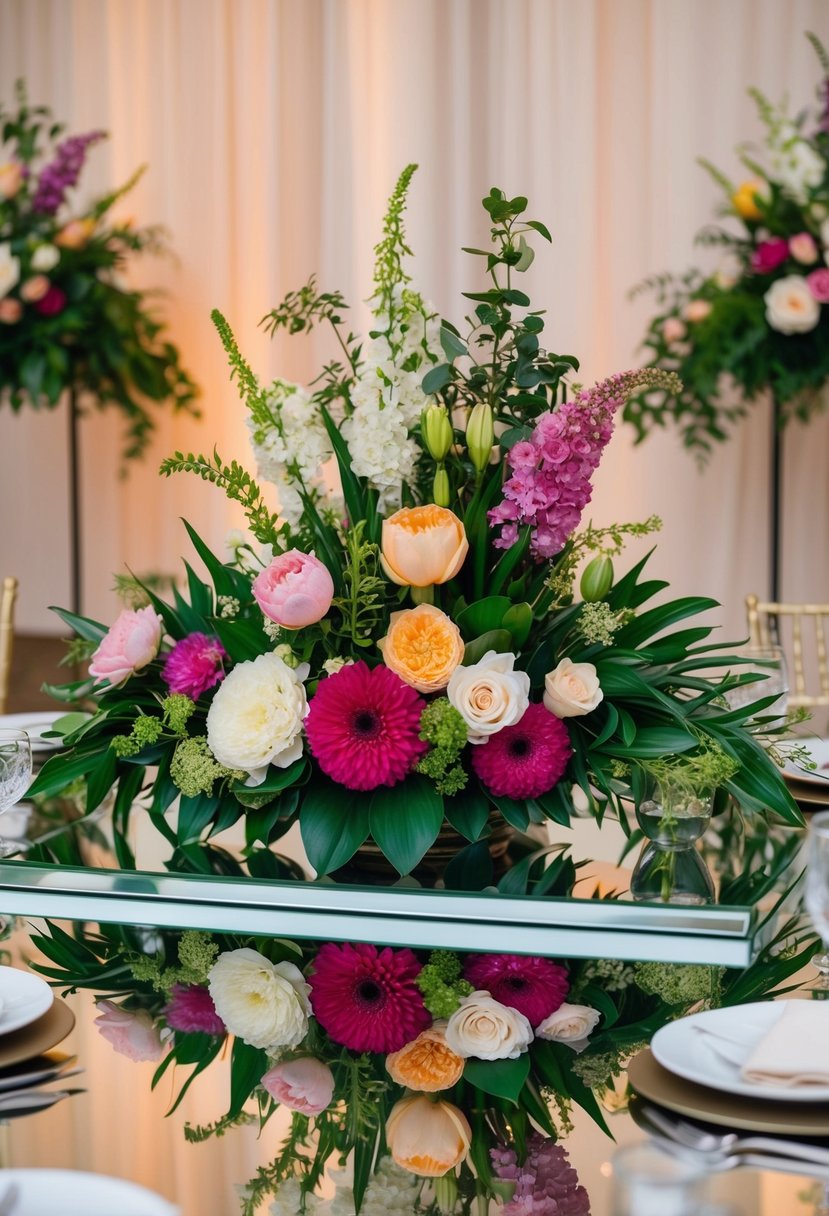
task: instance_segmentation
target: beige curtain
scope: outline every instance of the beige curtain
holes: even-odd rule
[[[550,344],[581,357],[585,382],[634,364],[650,301],[628,302],[626,291],[647,273],[699,260],[692,235],[712,214],[718,195],[694,157],[704,154],[737,175],[733,145],[761,133],[745,86],[755,83],[776,99],[788,90],[796,107],[811,101],[818,68],[802,32],[811,28],[829,40],[827,0],[306,0],[0,0],[0,92],[8,101],[18,75],[76,131],[106,126],[112,139],[91,156],[86,190],[103,190],[145,162],[150,168],[123,209],[141,222],[162,222],[171,234],[177,260],[136,264],[134,281],[164,288],[170,329],[204,390],[202,423],[160,414],[157,438],[145,462],[118,480],[119,418],[93,413],[83,421],[85,609],[106,620],[114,613],[113,570],[175,572],[187,543],[178,517],[185,516],[217,547],[238,518],[216,489],[184,477],[162,482],[155,474],[160,459],[175,448],[211,450],[249,462],[243,415],[208,315],[215,305],[227,313],[259,374],[309,380],[332,350],[325,335],[271,342],[256,328],[259,318],[314,270],[323,285],[341,288],[362,324],[383,203],[404,163],[419,161],[408,218],[417,282],[444,313],[459,318],[462,290],[475,287],[477,266],[459,247],[487,239],[479,199],[493,183],[530,196],[531,212],[553,228],[554,246],[540,249],[528,283],[535,303],[548,309]],[[597,477],[592,516],[597,523],[661,514],[665,527],[653,568],[680,592],[710,593],[726,605],[721,617],[733,634],[742,629],[742,597],[749,588],[766,589],[769,420],[760,409],[701,474],[669,431],[634,449],[629,430],[620,429]],[[41,632],[56,628],[46,606],[68,601],[65,418],[61,412],[17,415],[0,408],[0,567],[22,577],[20,626]],[[826,567],[827,421],[787,434],[785,592],[791,598],[829,598]]]

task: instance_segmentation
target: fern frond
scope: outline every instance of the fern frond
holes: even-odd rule
[[[705,157],[698,157],[697,162],[725,192],[729,198],[735,193],[736,187],[724,173]]]
[[[231,367],[231,380],[236,380],[240,396],[252,413],[265,395],[252,369],[241,353],[231,327],[219,309],[214,309],[211,314],[211,318],[217,330]]]
[[[806,36],[813,48],[817,56],[825,75],[829,76],[829,56],[823,44],[816,34],[810,31],[806,31]]]
[[[343,620],[338,634],[350,639],[355,646],[362,648],[372,645],[385,610],[386,580],[378,574],[379,546],[363,539],[366,521],[362,520],[347,532],[345,539],[345,550],[346,560],[343,572],[346,593],[333,601]]]
[[[201,454],[197,455],[177,452],[163,461],[159,470],[160,474],[168,477],[176,472],[190,472],[222,489],[227,497],[242,504],[247,518],[250,530],[256,539],[277,549],[280,547],[280,527],[277,516],[268,509],[258,485],[250,474],[234,460],[228,465],[224,464],[215,448],[211,460]]]

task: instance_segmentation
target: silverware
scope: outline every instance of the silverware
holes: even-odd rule
[[[13,1183],[4,1193],[0,1198],[0,1216],[13,1216],[14,1210],[16,1208],[20,1193],[17,1185]]]
[[[79,1088],[60,1091],[53,1091],[29,1090],[18,1093],[4,1101],[0,1102],[0,1121],[35,1113],[52,1106],[64,1099],[87,1091]]]

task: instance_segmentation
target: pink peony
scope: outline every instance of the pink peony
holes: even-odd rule
[[[789,256],[789,244],[784,238],[772,238],[760,243],[753,252],[751,258],[751,267],[756,273],[763,274],[771,273],[785,262]]]
[[[162,676],[172,693],[181,693],[195,701],[206,691],[216,685],[225,675],[223,664],[228,656],[220,641],[216,638],[200,633],[193,633],[176,643],[165,662]]]
[[[825,268],[820,268],[811,272],[806,278],[811,294],[815,300],[821,303],[829,303],[829,269]]]
[[[162,619],[150,605],[137,610],[122,610],[94,653],[89,668],[89,674],[96,680],[107,680],[111,686],[116,686],[147,665],[157,655],[162,635]]]
[[[164,1048],[150,1014],[144,1010],[131,1012],[108,1000],[98,1002],[97,1008],[101,1012],[95,1020],[95,1024],[103,1037],[108,1040],[116,1051],[136,1062],[158,1060]]]
[[[686,334],[686,327],[680,318],[672,316],[666,319],[662,325],[662,335],[666,344],[671,345],[682,340]]]
[[[801,232],[791,237],[789,241],[789,250],[792,257],[801,264],[812,265],[818,260],[818,247],[812,235],[807,232]]]
[[[66,305],[67,299],[66,294],[58,287],[51,285],[41,299],[34,305],[37,312],[44,316],[54,316],[62,312]]]
[[[312,1057],[306,1057],[277,1064],[262,1077],[261,1084],[275,1100],[290,1109],[306,1115],[318,1115],[331,1104],[334,1090],[334,1077],[328,1065]]]
[[[315,557],[297,550],[291,550],[273,559],[270,565],[255,578],[252,585],[253,594],[264,615],[281,626],[290,629],[297,629],[316,623],[326,615],[334,595],[333,579],[326,566]]]
[[[226,1033],[224,1022],[217,1012],[211,995],[207,987],[195,984],[177,984],[172,985],[170,1000],[164,1011],[164,1017],[169,1027],[183,1033],[200,1033],[218,1037]]]

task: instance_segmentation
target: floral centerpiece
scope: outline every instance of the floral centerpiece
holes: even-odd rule
[[[727,707],[725,691],[761,679],[721,646],[708,646],[710,628],[694,619],[716,604],[700,596],[651,603],[666,584],[643,577],[644,559],[617,580],[612,563],[627,536],[651,532],[657,521],[579,530],[594,473],[627,395],[642,384],[676,386],[675,374],[653,369],[616,375],[588,390],[569,385],[578,362],[542,346],[544,319],[514,282],[533,262],[528,237],[550,238],[543,223],[523,219],[527,201],[493,189],[483,202],[491,222],[493,251],[471,250],[484,264],[490,285],[467,294],[471,311],[463,331],[436,316],[405,274],[402,214],[413,165],[402,174],[390,203],[376,260],[373,329],[364,343],[343,328],[344,300],[309,283],[270,314],[267,325],[299,333],[325,322],[340,341],[341,359],[328,363],[312,391],[280,380],[264,388],[246,363],[224,318],[214,317],[244,401],[260,473],[278,485],[280,513],[273,513],[254,479],[237,464],[180,452],[162,464],[164,474],[187,470],[218,485],[245,507],[253,540],[239,536],[233,562],[224,562],[188,527],[209,582],[187,565],[187,586],[169,602],[135,583],[144,605],[125,609],[112,627],[62,612],[79,636],[72,655],[91,657],[88,679],[52,690],[67,702],[90,697],[96,713],[62,723],[67,750],[45,764],[31,791],[45,796],[83,774],[91,813],[114,786],[116,834],[123,864],[131,864],[125,824],[136,803],[170,842],[172,867],[241,873],[244,869],[211,838],[244,816],[249,873],[284,875],[272,847],[297,819],[308,858],[319,876],[339,871],[369,841],[401,876],[412,873],[443,830],[453,830],[466,881],[491,882],[485,840],[503,824],[523,832],[531,822],[569,823],[574,783],[600,818],[609,807],[627,823],[626,799],[641,802],[649,780],[645,762],[667,755],[719,757],[717,788],[748,809],[800,823],[800,815],[769,753],[762,695],[738,709]],[[330,465],[337,466],[339,491],[325,481]],[[178,798],[177,823],[164,816]]]
[[[102,130],[63,138],[64,126],[53,122],[46,106],[30,106],[19,82],[16,112],[0,109],[0,395],[17,411],[25,405],[54,408],[66,389],[81,393],[100,406],[114,405],[123,412],[127,426],[126,459],[142,453],[154,423],[146,403],[171,401],[174,407],[192,410],[196,389],[159,322],[147,307],[147,293],[127,288],[119,277],[131,253],[162,248],[159,231],[111,221],[110,210],[138,180],[138,172],[122,187],[79,210],[70,204],[69,195],[78,183],[88,151],[106,137]]]
[[[829,378],[829,102],[829,57],[815,35],[809,35],[823,70],[817,111],[791,117],[785,105],[776,106],[757,89],[751,90],[767,135],[762,149],[743,148],[739,158],[751,177],[738,184],[706,161],[702,161],[725,194],[723,215],[739,223],[704,229],[697,240],[718,247],[723,259],[712,274],[694,269],[682,276],[664,275],[647,280],[642,287],[657,291],[658,307],[644,340],[652,366],[676,371],[684,384],[678,394],[655,385],[633,396],[624,408],[624,418],[636,428],[638,439],[671,420],[679,429],[685,444],[703,458],[763,393],[770,392],[784,423],[793,417],[806,421],[819,406],[821,391]]]

